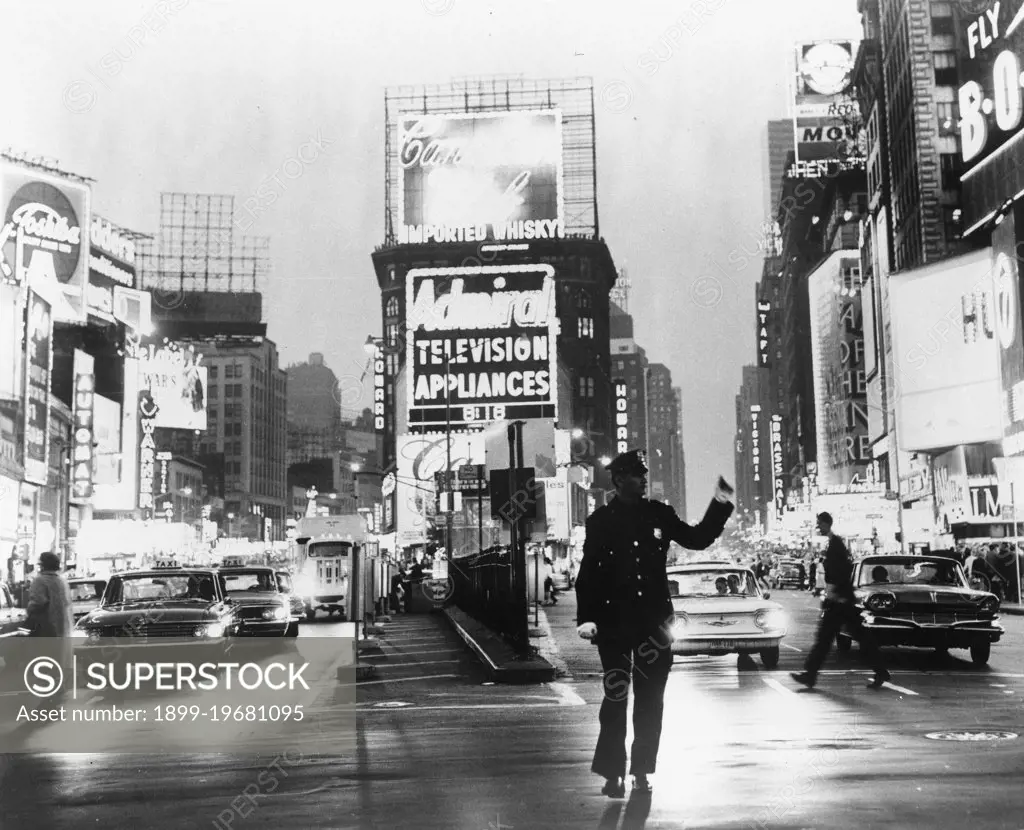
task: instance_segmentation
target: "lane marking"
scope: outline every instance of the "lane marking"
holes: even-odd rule
[[[464,677],[463,675],[453,674],[440,674],[433,675],[403,678],[396,678],[368,681],[363,681],[355,683],[342,683],[336,685],[343,686],[356,686],[375,685],[385,683],[407,682],[423,680]]]
[[[788,688],[778,681],[773,678],[767,677],[763,677],[762,679],[765,684],[783,696],[795,696],[796,692]]]
[[[782,643],[781,646],[796,652],[802,652],[802,649],[795,647],[785,643]]]
[[[558,696],[559,701],[564,705],[571,706],[576,706],[585,705],[586,701],[568,685],[563,683],[552,682],[545,685],[552,689]]]
[[[456,704],[452,705],[414,706],[391,709],[385,709],[366,707],[357,707],[356,711],[362,713],[387,711],[393,713],[415,711],[448,710],[453,709],[474,709],[487,710],[496,709],[515,710],[527,708],[560,708],[564,705],[560,703],[540,703],[536,704],[516,704],[512,707],[508,704],[472,704],[466,705]]]
[[[887,688],[892,689],[900,693],[905,694],[912,696],[919,696],[918,693],[904,687],[896,685],[888,681],[883,684],[883,688]]]

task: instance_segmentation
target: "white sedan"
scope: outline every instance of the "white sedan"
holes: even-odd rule
[[[759,654],[766,668],[773,669],[779,662],[780,644],[787,631],[787,620],[781,604],[769,601],[769,593],[763,593],[750,569],[723,562],[700,562],[668,568],[669,587],[676,617],[672,632],[674,639],[672,650],[674,654],[691,655]]]

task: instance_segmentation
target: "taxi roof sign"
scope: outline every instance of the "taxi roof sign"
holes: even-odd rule
[[[153,570],[162,569],[177,569],[181,567],[180,561],[172,558],[168,559],[160,559],[156,560],[153,566]]]

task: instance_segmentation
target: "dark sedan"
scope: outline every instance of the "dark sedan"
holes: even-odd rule
[[[213,643],[235,633],[235,617],[216,572],[212,569],[183,568],[175,565],[114,574],[109,580],[97,607],[78,620],[73,633],[75,638],[86,643],[104,638],[125,638],[126,642],[144,643],[188,640]]]
[[[223,579],[227,593],[234,607],[239,624],[238,634],[244,636],[298,636],[298,617],[293,613],[289,595],[281,590],[279,576],[273,568],[264,566],[220,568],[219,572]]]
[[[866,628],[872,632],[880,646],[907,646],[931,648],[944,652],[952,648],[969,650],[974,664],[983,665],[989,661],[991,644],[1000,640],[1004,630],[997,622],[1000,602],[997,597],[989,592],[972,589],[959,563],[954,560],[935,556],[904,555],[867,556],[855,565],[854,580],[856,601]],[[837,644],[840,650],[849,650],[851,638],[844,633],[839,635]]]

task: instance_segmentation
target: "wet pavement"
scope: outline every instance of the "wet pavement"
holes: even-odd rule
[[[1003,617],[1008,636],[993,648],[989,667],[974,667],[964,651],[944,657],[925,651],[889,652],[893,682],[878,692],[864,688],[868,673],[853,653],[831,657],[815,691],[800,691],[787,674],[799,669],[813,636],[817,604],[808,594],[782,590],[772,595],[787,607],[794,622],[777,670],[739,666],[735,657],[681,659],[674,665],[666,694],[665,726],[654,795],[613,802],[598,794],[601,782],[589,772],[602,693],[597,650],[575,637],[573,596],[546,610],[548,636],[544,645],[568,674],[555,683],[527,687],[486,685],[485,673],[440,616],[402,615],[384,625],[381,655],[363,657],[379,666],[374,681],[357,687],[358,728],[349,736],[339,711],[337,731],[296,728],[278,753],[240,756],[94,755],[4,756],[0,762],[0,825],[5,828],[225,828],[311,827],[316,828],[652,828],[1024,828],[1024,796],[1019,785],[1024,767],[1024,737],[1024,617]],[[303,636],[330,636],[344,629],[328,621],[303,627]],[[328,693],[316,702],[327,711],[335,704]]]

